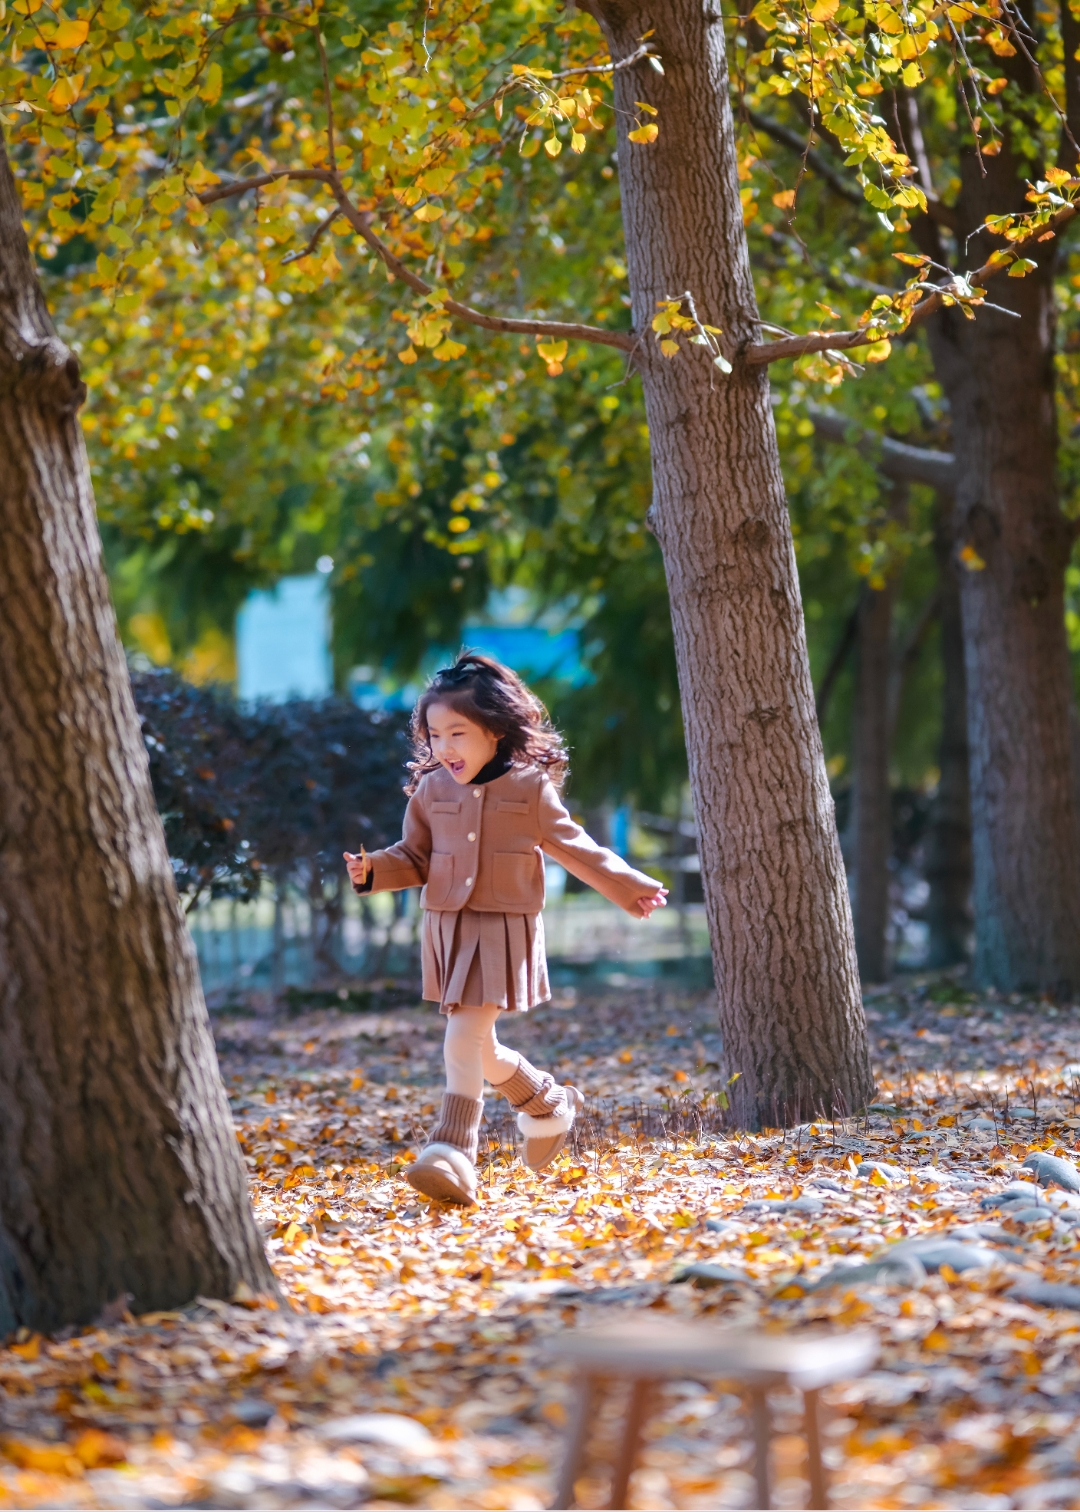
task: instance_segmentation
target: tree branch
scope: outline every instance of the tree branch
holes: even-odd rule
[[[910,445],[859,427],[856,421],[834,410],[811,405],[808,412],[816,433],[827,439],[850,445],[875,466],[880,474],[895,481],[925,483],[946,494],[954,493],[956,472],[955,457],[950,453]]]
[[[328,160],[331,171],[336,171],[335,127],[331,87],[326,50],[321,27],[316,26],[315,30],[317,39],[327,112],[327,130]]]
[[[324,218],[318,225],[306,245],[301,249],[286,254],[281,260],[283,266],[302,259],[312,254],[325,233],[339,217],[341,213],[339,208],[335,207]]]
[[[225,199],[237,197],[253,189],[258,189],[286,179],[328,182],[330,175],[327,169],[279,169],[263,174],[227,181],[197,195],[201,204],[208,205]]]
[[[286,168],[216,186],[197,196],[202,204],[206,204],[241,195],[249,190],[285,180],[313,181],[325,184],[335,199],[339,212],[390,272],[415,292],[427,297],[435,293],[435,287],[418,276],[390,250],[372,229],[372,214],[359,209],[350,199],[337,172],[321,169],[290,169]],[[455,318],[484,329],[500,332],[539,336],[551,340],[580,340],[611,347],[630,353],[637,345],[631,332],[604,329],[585,324],[490,315],[447,297],[441,304],[441,310]],[[317,230],[318,235],[327,228],[325,221]]]
[[[941,588],[937,585],[926,598],[903,644],[897,649],[890,675],[887,702],[887,726],[890,745],[896,730],[898,715],[906,684],[917,662],[924,643],[934,620],[940,612],[941,602]]]
[[[860,187],[848,178],[827,160],[820,151],[812,146],[807,150],[806,141],[797,131],[753,109],[747,109],[747,118],[756,129],[805,158],[809,166],[841,197],[860,208],[865,207],[866,202]]]
[[[861,588],[855,606],[846,620],[836,647],[823,677],[815,702],[819,727],[824,721],[835,685],[856,641],[860,618],[868,590],[864,582]]]
[[[655,57],[660,61],[658,55],[653,51],[650,43],[645,42],[629,55],[618,61],[600,65],[581,66],[555,73],[551,77],[555,79],[562,79],[583,74],[606,73],[613,73],[629,67],[642,60]]]
[[[1070,4],[1065,0],[1060,9],[1059,16],[1063,54],[1065,121],[1061,135],[1058,158],[1059,166],[1071,171],[1076,167],[1075,141],[1080,140],[1080,62],[1076,55],[1080,45],[1080,18],[1074,16]]]
[[[754,343],[747,346],[741,355],[744,361],[754,366],[817,352],[842,351],[868,344],[873,338],[868,335],[868,329],[829,333],[815,331],[804,336],[787,338],[768,343]],[[1027,249],[1061,230],[1080,214],[1080,202],[1066,206],[1047,222],[1022,240],[1009,244],[1009,250],[1019,256]],[[945,306],[945,298],[955,292],[951,280],[948,284],[927,286],[928,294],[913,310],[904,331],[882,333],[892,336],[901,337]],[[964,279],[968,285],[980,289],[1010,265],[1005,262],[988,261]]]

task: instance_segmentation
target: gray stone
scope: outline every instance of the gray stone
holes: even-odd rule
[[[320,1435],[327,1443],[371,1443],[414,1453],[430,1453],[434,1449],[435,1441],[427,1428],[412,1417],[392,1413],[365,1413],[328,1421],[320,1427]]]
[[[841,1184],[832,1178],[816,1176],[812,1178],[812,1184],[816,1187],[836,1193],[844,1194],[846,1190]]]
[[[981,1199],[980,1206],[986,1210],[1007,1208],[1019,1203],[1028,1206],[1041,1203],[1045,1201],[1039,1189],[1033,1182],[1017,1181],[1004,1188],[1001,1192],[989,1195]]]
[[[979,1240],[1016,1247],[1023,1247],[1027,1241],[1023,1235],[1008,1231],[999,1224],[987,1222],[970,1223],[955,1226],[949,1230],[949,1237],[963,1241]]]
[[[1051,1223],[1056,1221],[1053,1210],[1046,1203],[1028,1206],[1017,1203],[1010,1204],[1006,1211],[1008,1218],[1012,1221],[1026,1225]]]
[[[993,1251],[978,1244],[942,1236],[928,1236],[900,1241],[884,1254],[875,1258],[880,1259],[891,1258],[895,1256],[914,1257],[929,1271],[936,1272],[945,1264],[958,1274],[970,1269],[988,1267],[998,1263],[999,1257]]]
[[[793,1199],[772,1198],[751,1200],[743,1204],[741,1212],[769,1212],[781,1214],[791,1213],[812,1216],[822,1213],[826,1204],[820,1199],[806,1195]]]
[[[1080,1310],[1080,1287],[1062,1283],[1055,1283],[1034,1280],[1021,1282],[1009,1289],[1006,1295],[1014,1300],[1055,1308],[1066,1308]]]
[[[854,1288],[865,1285],[899,1285],[915,1287],[927,1278],[927,1270],[919,1259],[913,1256],[899,1256],[848,1266],[836,1266],[825,1275],[805,1288],[812,1292],[839,1286]]]
[[[1070,1192],[1080,1192],[1080,1173],[1074,1163],[1063,1158],[1035,1151],[1023,1163],[1025,1167],[1033,1171],[1036,1179],[1041,1186],[1055,1184]]]
[[[724,1285],[737,1284],[751,1284],[750,1279],[746,1274],[712,1262],[697,1262],[681,1268],[673,1278],[674,1283],[691,1282],[697,1289],[707,1289]]]
[[[928,1181],[939,1185],[953,1187],[958,1185],[958,1179],[953,1172],[940,1169],[932,1165],[918,1167],[914,1173],[922,1181]]]
[[[243,1397],[228,1409],[228,1415],[234,1420],[248,1427],[265,1427],[276,1412],[275,1406],[258,1398]]]
[[[860,1176],[869,1177],[875,1172],[893,1182],[905,1180],[908,1174],[906,1170],[897,1166],[883,1162],[864,1161],[857,1164],[857,1171]]]
[[[705,1228],[710,1231],[715,1232],[729,1232],[734,1229],[734,1225],[728,1220],[716,1218],[708,1218],[705,1223]]]

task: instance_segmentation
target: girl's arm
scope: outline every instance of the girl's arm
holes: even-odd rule
[[[542,838],[541,849],[576,877],[636,917],[648,917],[655,907],[665,906],[666,891],[658,881],[634,869],[612,851],[597,844],[573,819],[561,801],[552,783],[546,779],[541,784],[539,811]]]
[[[431,851],[431,831],[419,793],[410,798],[404,818],[402,840],[394,845],[365,855],[366,869],[360,858],[344,853],[354,891],[364,894],[422,886],[427,880]]]

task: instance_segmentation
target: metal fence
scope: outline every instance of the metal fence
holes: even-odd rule
[[[350,980],[418,979],[420,910],[416,891],[360,898],[347,887],[317,905],[300,889],[286,888],[276,895],[269,886],[261,897],[249,904],[220,900],[200,906],[188,917],[210,1006],[255,992],[280,994],[289,989],[315,989]],[[668,908],[643,924],[592,892],[567,896],[562,868],[547,866],[548,905],[544,917],[551,977],[555,985],[569,985],[586,978],[616,985],[644,977],[666,976],[686,983],[708,985],[711,970],[704,908],[695,904]]]

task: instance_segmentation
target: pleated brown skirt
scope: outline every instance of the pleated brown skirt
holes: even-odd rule
[[[550,999],[542,916],[479,912],[467,908],[452,912],[425,910],[421,938],[424,999],[438,1002],[442,1013],[451,1013],[456,1007],[494,1004],[507,1011],[524,1012]]]

